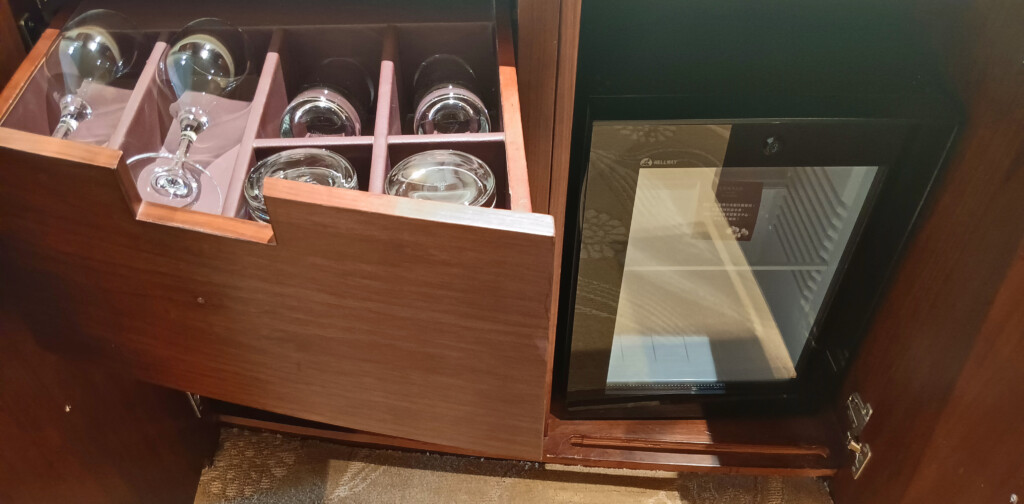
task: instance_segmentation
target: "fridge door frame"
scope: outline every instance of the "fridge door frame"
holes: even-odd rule
[[[570,161],[570,176],[564,235],[567,245],[563,251],[556,365],[556,393],[563,394],[568,407],[586,407],[568,414],[582,418],[736,415],[765,411],[804,413],[818,409],[838,386],[864,332],[926,196],[935,179],[956,127],[939,101],[915,99],[896,102],[896,97],[848,97],[840,102],[828,97],[791,97],[767,102],[754,97],[696,96],[593,96],[577,101]],[[610,395],[601,390],[583,392],[583,401],[571,400],[568,390],[571,328],[580,241],[580,224],[592,129],[595,121],[671,121],[677,124],[734,124],[723,166],[878,166],[880,170],[833,281],[797,365],[797,379],[772,383],[729,383],[721,394],[650,394]],[[762,149],[763,137],[772,131],[789,140],[781,151],[770,156]],[[787,117],[776,115],[781,109],[794,112]],[[824,114],[829,109],[847,112],[839,115]],[[885,216],[896,216],[886,223]]]

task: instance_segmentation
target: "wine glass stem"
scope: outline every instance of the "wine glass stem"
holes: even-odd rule
[[[190,150],[199,135],[194,132],[188,132],[182,131],[177,150],[174,155],[176,165],[181,164],[187,157]]]
[[[80,122],[88,119],[91,115],[91,109],[87,103],[81,98],[72,94],[64,96],[60,101],[61,115],[59,122],[52,134],[53,138],[67,139],[77,128]]]
[[[178,147],[174,155],[172,164],[170,168],[170,173],[179,174],[184,178],[185,168],[185,162],[191,148],[194,144],[198,136],[198,130],[186,125],[185,121],[182,121],[182,128]],[[153,175],[156,177],[164,176],[166,174],[158,173]]]
[[[62,117],[59,122],[52,135],[52,137],[62,139],[67,139],[74,130],[77,125],[72,123],[72,121],[64,117]]]
[[[204,131],[208,124],[208,119],[203,111],[194,107],[189,107],[181,111],[178,116],[180,134],[180,138],[178,148],[175,154],[175,159],[183,161],[187,158],[190,149],[197,139],[199,134]]]
[[[178,116],[180,134],[178,147],[173,156],[171,165],[166,168],[157,170],[152,174],[150,184],[160,194],[171,197],[190,198],[189,206],[198,201],[201,188],[198,178],[199,174],[190,174],[186,172],[187,157],[198,136],[207,126],[206,116],[198,108],[186,108]]]

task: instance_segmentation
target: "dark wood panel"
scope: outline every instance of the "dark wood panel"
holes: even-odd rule
[[[216,447],[218,429],[214,423],[196,418],[184,393],[145,384],[118,374],[104,371],[86,358],[52,354],[39,347],[25,324],[5,307],[0,307],[0,439],[4,439],[0,455],[0,503],[41,503],[192,503],[202,468]]]
[[[556,252],[560,258],[563,244],[562,232],[564,224],[569,177],[569,169],[578,51],[582,0],[562,0],[560,4],[558,65],[554,117],[554,126],[551,157],[549,211],[554,218],[559,237],[556,244]]]
[[[1010,495],[1016,493],[1019,498],[1024,498],[1024,381],[1021,377],[1021,357],[1024,351],[1024,242],[1022,241],[1015,263],[1002,286],[979,334],[974,348],[933,433],[903,502],[962,502],[995,503],[1010,502]]]
[[[946,57],[949,72],[966,105],[969,118],[944,181],[906,255],[848,379],[845,392],[858,391],[876,410],[861,438],[871,446],[873,457],[860,479],[853,481],[848,470],[840,471],[833,487],[837,503],[916,503],[929,501],[907,495],[907,488],[926,462],[931,443],[942,443],[933,436],[972,350],[985,347],[1000,332],[983,330],[994,299],[1006,275],[1024,229],[1024,169],[1024,66],[1021,61],[1021,49],[1024,45],[1024,4],[1013,0],[980,0],[973,2],[919,2],[918,16]],[[964,424],[960,428],[972,433],[986,428],[982,425]],[[983,502],[974,498],[959,501],[942,496],[942,502]],[[963,460],[982,465],[996,461]],[[1009,502],[1009,494],[997,502]],[[1004,380],[1020,380],[1009,375]]]
[[[526,156],[530,182],[530,191],[535,212],[547,213],[551,170],[552,137],[554,122],[555,93],[558,58],[558,41],[560,0],[518,0],[518,19],[517,60],[519,72],[519,93],[522,103],[522,117],[526,146]]]
[[[0,0],[0,86],[4,85],[14,73],[24,58],[26,53],[19,34],[17,24],[12,12],[9,0]]]

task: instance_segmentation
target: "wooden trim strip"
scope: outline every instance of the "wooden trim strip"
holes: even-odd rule
[[[530,179],[533,211],[543,213],[548,213],[554,116],[556,79],[558,70],[558,42],[560,1],[555,0],[518,0],[518,34],[517,45],[519,88],[528,172]]]
[[[514,48],[507,12],[501,8],[497,10],[496,27],[496,42],[499,71],[499,81],[501,104],[501,115],[505,141],[509,193],[511,210],[521,212],[532,212],[532,205],[530,195],[529,175],[526,164],[526,156],[519,98]]]
[[[549,206],[549,213],[554,216],[557,229],[563,229],[568,181],[572,129],[580,26],[581,6],[582,0],[562,0],[559,41],[558,70],[556,89],[554,134],[553,136]],[[556,255],[561,256],[563,242],[560,231],[556,243]]]
[[[269,224],[265,223],[193,211],[188,209],[172,207],[155,203],[143,201],[140,206],[137,213],[136,220],[196,231],[208,234],[271,245],[275,244],[273,229]]]
[[[553,412],[554,406],[551,401],[554,384],[555,349],[557,337],[557,317],[559,302],[565,210],[568,181],[568,168],[572,121],[581,5],[581,0],[561,0],[559,25],[558,47],[553,126],[547,213],[553,216],[555,228],[555,245],[553,283],[551,306],[552,320],[548,358],[549,366],[548,373],[549,397],[548,410]],[[550,432],[551,427],[550,422],[546,427],[546,433]]]
[[[709,463],[693,462],[624,462],[619,459],[556,455],[546,455],[542,461],[547,464],[554,464],[621,469],[657,470],[664,471],[710,474],[732,474],[754,476],[817,477],[830,477],[836,475],[837,469],[828,467],[786,467],[780,466],[774,467],[719,465]],[[702,457],[705,455],[688,455],[692,457]]]
[[[800,446],[758,445],[727,443],[708,443],[685,441],[667,441],[663,440],[619,438],[572,435],[569,439],[570,444],[577,447],[622,449],[679,453],[710,453],[714,454],[735,453],[754,453],[788,455],[812,455],[828,458],[830,451],[826,446]]]
[[[273,205],[275,200],[291,200],[308,204],[349,209],[364,212],[457,225],[461,225],[543,236],[554,236],[553,222],[550,216],[490,208],[472,207],[428,200],[419,200],[389,195],[339,190],[333,188],[274,178],[265,180],[264,193],[269,205]]]
[[[4,147],[25,152],[40,154],[52,159],[57,159],[115,170],[122,156],[121,152],[100,146],[57,139],[49,136],[26,132],[9,128],[0,127],[0,147]]]

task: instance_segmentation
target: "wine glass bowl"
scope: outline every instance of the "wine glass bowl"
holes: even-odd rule
[[[325,136],[357,136],[361,134],[375,95],[372,78],[357,61],[347,58],[329,58],[319,64],[299,94],[290,102],[282,116],[279,135],[283,138]]]
[[[213,18],[204,18],[191,22],[178,32],[168,44],[167,51],[161,60],[160,71],[162,79],[178,100],[182,100],[190,93],[226,97],[243,79],[248,74],[251,59],[248,39],[242,30],[224,21]]]
[[[438,54],[426,59],[419,67],[414,77],[415,101],[418,103],[414,118],[414,129],[416,134],[485,133],[490,131],[490,120],[485,104],[473,90],[477,88],[477,79],[471,67],[459,57],[448,54]]]
[[[52,134],[53,137],[65,139],[72,134],[81,122],[92,117],[92,108],[88,102],[88,84],[105,85],[126,74],[135,65],[142,42],[140,33],[130,19],[120,13],[105,9],[89,10],[69,22],[61,33],[57,49],[59,70],[64,87],[63,94],[59,99],[60,119]]]

